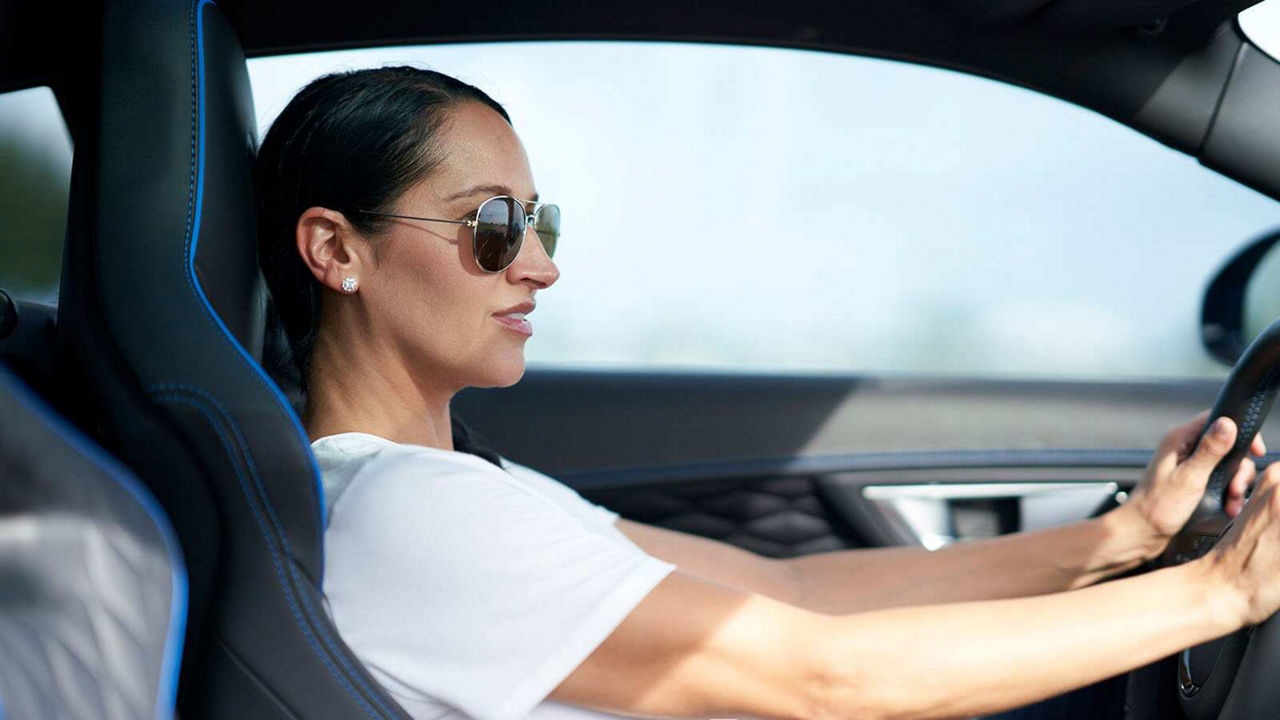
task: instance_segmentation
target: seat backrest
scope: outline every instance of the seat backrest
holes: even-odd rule
[[[89,720],[168,720],[172,718],[186,612],[186,575],[175,535],[156,501],[133,475],[54,412],[10,372],[0,368],[0,704],[0,716],[15,718],[71,718]]]
[[[258,363],[264,325],[265,290],[258,267],[250,169],[255,146],[252,100],[243,53],[233,28],[217,5],[207,0],[108,0],[101,21],[101,63],[77,139],[59,327],[69,375],[84,378],[80,392],[96,401],[83,421],[98,419],[105,441],[151,485],[178,529],[192,574],[192,621],[179,710],[192,717],[323,720],[329,718],[403,718],[407,715],[376,684],[338,636],[322,605],[324,500],[308,439],[292,409]]]

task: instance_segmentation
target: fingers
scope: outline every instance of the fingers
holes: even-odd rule
[[[1241,541],[1247,545],[1255,542],[1263,526],[1269,525],[1270,507],[1277,499],[1275,491],[1277,483],[1280,479],[1280,474],[1270,468],[1260,477],[1250,500],[1241,510],[1237,519],[1229,525],[1219,544],[1225,547]]]
[[[1166,441],[1175,440],[1174,445],[1185,439],[1186,435],[1193,433],[1197,435],[1203,428],[1208,419],[1211,409],[1206,409],[1200,412],[1189,421],[1171,428],[1166,434]],[[1250,449],[1252,455],[1260,457],[1266,455],[1266,444],[1260,432],[1253,437]],[[1185,447],[1189,450],[1192,443],[1186,442]]]
[[[1230,451],[1234,444],[1236,433],[1236,425],[1229,417],[1220,417],[1208,431],[1204,434],[1195,450],[1182,466],[1186,471],[1200,475],[1207,481],[1209,475],[1220,460]]]
[[[1257,475],[1256,464],[1249,458],[1245,458],[1228,486],[1224,506],[1224,510],[1230,519],[1236,517],[1243,507],[1246,491]]]
[[[1274,494],[1280,485],[1280,465],[1273,464],[1264,471],[1255,491],[1255,495],[1271,493]]]
[[[1280,511],[1280,494],[1277,494],[1277,489],[1280,485],[1280,465],[1273,464],[1266,469],[1259,480],[1250,501],[1240,515],[1246,516],[1245,523],[1253,530],[1258,531],[1256,524],[1261,523],[1266,523],[1267,519],[1251,521],[1248,517],[1261,514],[1269,518]]]
[[[1258,480],[1248,505],[1252,506],[1257,499],[1259,505],[1264,505],[1267,501],[1263,498],[1270,498],[1276,500],[1280,500],[1276,494],[1277,488],[1280,488],[1280,464],[1272,464],[1263,472]]]

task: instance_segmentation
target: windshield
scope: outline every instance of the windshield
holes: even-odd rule
[[[1246,10],[1239,15],[1239,23],[1245,33],[1254,44],[1273,58],[1280,59],[1280,0],[1266,0]]]

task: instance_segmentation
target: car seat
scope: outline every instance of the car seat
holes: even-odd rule
[[[291,719],[407,718],[403,710],[379,687],[338,636],[322,604],[324,499],[307,436],[285,397],[259,365],[264,333],[265,289],[258,266],[250,168],[256,144],[251,93],[242,49],[228,17],[211,1],[107,0],[102,9],[99,67],[86,74],[83,111],[76,122],[70,211],[58,324],[66,378],[79,378],[80,417],[149,484],[172,518],[186,553],[191,579],[191,611],[178,708],[184,718]]]
[[[186,611],[186,576],[177,541],[166,517],[147,490],[122,466],[55,413],[5,368],[0,373],[0,717],[93,720],[167,720],[172,717]]]

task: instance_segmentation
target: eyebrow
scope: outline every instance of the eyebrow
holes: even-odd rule
[[[447,202],[484,193],[494,196],[501,195],[516,197],[516,195],[509,187],[502,185],[489,185],[479,185],[452,195],[444,199]],[[538,194],[534,193],[531,197],[522,199],[537,202],[539,198]]]

